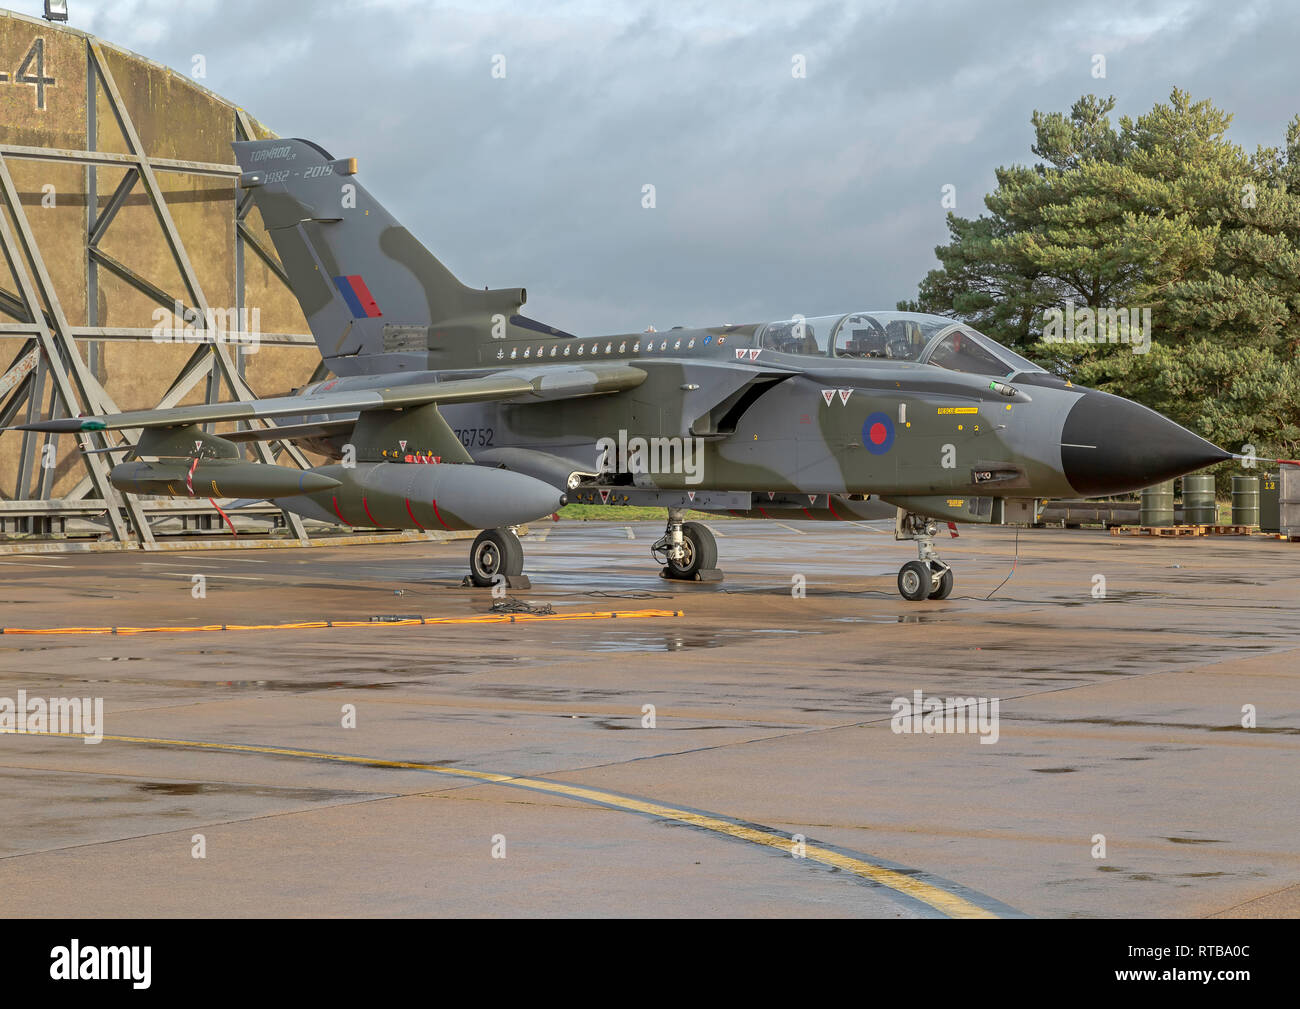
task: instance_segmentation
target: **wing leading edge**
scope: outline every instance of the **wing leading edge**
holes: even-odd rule
[[[476,378],[381,388],[343,391],[126,412],[114,414],[55,419],[14,426],[9,429],[62,433],[140,428],[160,428],[285,416],[306,416],[353,411],[392,410],[431,404],[448,404],[495,400],[523,404],[614,393],[638,387],[646,378],[645,370],[616,363],[577,367],[560,365],[500,372]]]

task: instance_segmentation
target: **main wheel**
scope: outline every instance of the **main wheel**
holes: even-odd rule
[[[944,599],[948,597],[952,590],[954,582],[954,576],[951,568],[947,568],[940,577],[938,585],[929,594],[928,598],[938,600]]]
[[[680,561],[669,560],[667,566],[668,577],[681,580],[694,580],[698,571],[717,568],[717,548],[715,536],[707,527],[698,522],[685,522],[682,529],[683,535],[683,554]]]
[[[897,583],[900,594],[909,601],[918,601],[928,598],[933,589],[933,577],[928,565],[924,562],[917,560],[903,565],[898,574]]]
[[[523,549],[517,536],[508,529],[491,529],[481,532],[473,543],[470,554],[471,581],[478,587],[488,587],[494,584],[498,576],[517,576],[523,572]]]

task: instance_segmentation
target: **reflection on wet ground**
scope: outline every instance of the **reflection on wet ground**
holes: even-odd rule
[[[1144,542],[1076,531],[1021,534],[1019,564],[1011,582],[1012,530],[974,530],[941,547],[958,574],[950,601],[906,604],[894,592],[897,567],[916,553],[880,530],[797,522],[798,534],[760,522],[716,522],[725,583],[687,586],[664,582],[644,553],[661,527],[553,525],[543,542],[524,540],[533,587],[517,597],[564,613],[652,606],[685,611],[673,619],[135,637],[0,638],[0,695],[104,696],[107,733],[242,742],[419,760],[507,774],[540,774],[772,823],[953,878],[1032,913],[1065,916],[1211,913],[1300,882],[1292,812],[1300,800],[1294,765],[1300,728],[1300,608],[1290,604],[1297,547],[1267,542]],[[278,822],[277,844],[328,854],[316,820],[295,829],[297,813],[365,801],[366,815],[332,822],[348,858],[332,869],[346,878],[376,847],[351,840],[375,817],[393,838],[400,870],[428,876],[429,823],[386,815],[380,798],[409,787],[398,771],[309,765],[273,755],[177,754],[160,747],[0,736],[0,855],[84,845],[111,861],[110,842],[220,823]],[[492,606],[489,592],[459,588],[466,542],[378,547],[61,557],[59,570],[0,565],[14,610],[0,625],[250,623],[363,618],[381,611],[469,617]],[[891,733],[891,703],[919,688],[928,695],[999,698],[1000,741]],[[674,841],[638,827],[581,870],[566,861],[548,870],[567,893],[595,863],[634,877],[647,863],[674,879]],[[495,834],[503,807],[461,784],[435,807],[443,844]],[[704,871],[691,884],[715,909],[771,884],[769,876]],[[554,803],[527,807],[541,822],[515,828],[521,838],[573,838],[572,811]],[[286,880],[307,889],[291,865],[225,882],[227,893]],[[464,861],[437,885],[453,892],[461,875],[484,892],[476,861]],[[1116,854],[1097,865],[1086,841],[1103,832]],[[617,907],[673,913],[645,891]],[[191,599],[189,568],[209,576],[206,600]],[[863,887],[823,905],[856,914]],[[1106,598],[1091,598],[1095,573],[1106,575]],[[805,576],[806,596],[791,595],[792,575]],[[356,708],[356,729],[341,727],[345,707]],[[1243,726],[1243,705],[1257,710],[1252,728]],[[441,904],[399,905],[440,914]]]
[[[583,646],[585,650],[596,652],[621,651],[678,651],[695,648],[718,648],[738,640],[752,640],[757,635],[796,635],[815,634],[817,631],[788,628],[758,628],[744,631],[690,632],[677,632],[655,633],[640,630],[606,634],[598,640],[587,642]]]

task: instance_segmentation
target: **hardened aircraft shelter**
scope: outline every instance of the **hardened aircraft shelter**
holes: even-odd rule
[[[320,362],[306,325],[256,211],[238,185],[230,141],[275,136],[244,111],[182,74],[70,27],[0,10],[0,417],[0,427],[48,416],[68,416],[284,393],[310,380]],[[109,486],[108,471],[130,451],[138,431],[65,436],[14,431],[0,436],[0,538],[49,537],[52,545],[73,534],[107,545],[153,547],[158,525],[212,528],[217,513],[207,501],[125,497]],[[277,442],[256,442],[248,449],[263,460],[310,466],[298,448]],[[263,514],[305,540],[301,519],[265,506]]]

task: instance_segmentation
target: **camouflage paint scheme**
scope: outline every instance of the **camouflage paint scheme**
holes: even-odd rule
[[[307,140],[235,142],[242,176],[287,271],[332,378],[278,399],[43,422],[40,430],[134,427],[180,429],[214,420],[275,418],[306,445],[340,459],[353,452],[358,467],[324,466],[320,473],[350,486],[420,461],[438,460],[445,471],[503,469],[558,491],[609,484],[685,491],[751,491],[758,514],[779,495],[805,495],[819,516],[856,518],[863,508],[840,509],[814,495],[871,495],[919,513],[951,518],[969,496],[1041,498],[1133,490],[1228,457],[1226,453],[1144,407],[1057,379],[954,320],[876,312],[911,334],[930,326],[923,351],[894,358],[882,333],[879,354],[837,357],[834,332],[814,352],[790,352],[791,332],[811,347],[812,337],[781,322],[578,338],[520,315],[524,289],[474,290],[462,284],[355,180],[355,160],[334,158]],[[618,439],[699,439],[702,472],[612,472],[595,481],[601,439]],[[477,487],[455,508],[457,527],[487,528],[503,517],[481,497],[514,496],[523,522],[556,508],[557,498],[522,484]],[[957,345],[1000,358],[987,375],[929,363],[956,332]],[[370,518],[364,487],[356,514],[348,517],[331,491],[317,492],[303,514],[352,523]],[[387,501],[373,524],[424,529],[409,505],[404,510]],[[834,331],[858,325],[881,327],[867,312],[842,316]],[[407,477],[388,476],[381,481],[405,487]],[[233,442],[260,436],[243,431]]]

